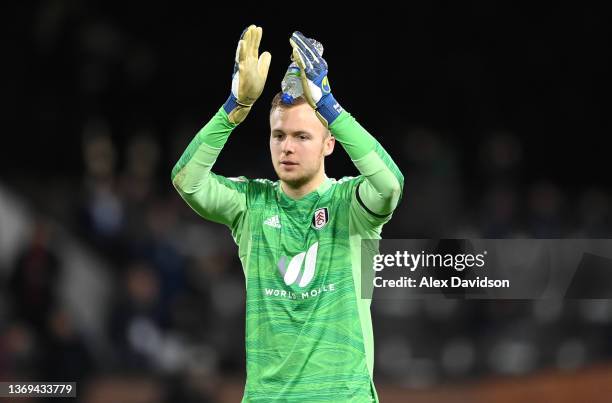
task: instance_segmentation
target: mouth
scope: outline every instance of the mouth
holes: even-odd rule
[[[287,161],[280,161],[280,164],[286,166],[294,166],[299,164],[297,162]]]

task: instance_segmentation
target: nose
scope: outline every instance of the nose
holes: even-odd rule
[[[291,136],[285,136],[285,137],[282,142],[281,147],[281,151],[285,154],[289,154],[294,153],[294,142]]]

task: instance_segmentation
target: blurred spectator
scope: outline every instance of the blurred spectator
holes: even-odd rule
[[[39,348],[36,343],[36,337],[26,323],[17,320],[8,323],[7,325],[0,328],[0,379],[4,380],[11,379],[17,380],[34,379],[41,375],[40,371],[40,353]]]
[[[122,284],[111,314],[109,326],[111,338],[115,345],[118,359],[122,368],[129,369],[154,369],[156,356],[161,351],[164,324],[163,308],[160,304],[160,288],[159,279],[155,271],[146,262],[132,262],[127,268],[122,280]]]
[[[51,308],[57,304],[58,298],[58,279],[61,274],[61,264],[60,260],[52,248],[51,241],[53,237],[52,230],[47,222],[40,218],[35,221],[31,237],[29,242],[18,256],[14,269],[10,275],[8,283],[13,300],[13,304],[17,317],[21,320],[31,325],[37,334],[42,334],[46,326],[47,317]]]
[[[160,152],[159,147],[153,134],[146,131],[141,131],[131,138],[127,147],[126,160],[126,171],[122,178],[122,193],[128,203],[140,205],[150,200],[155,196],[155,188],[158,182],[157,173],[157,168]]]
[[[80,381],[86,381],[94,368],[93,358],[88,347],[76,328],[73,319],[67,311],[58,307],[50,313],[48,320],[48,327],[45,338],[41,344],[44,379],[50,380],[63,381],[69,380],[82,382]]]
[[[124,204],[118,192],[115,174],[116,152],[110,136],[110,129],[104,120],[97,118],[89,121],[85,127],[83,143],[83,154],[86,170],[84,180],[84,198],[82,207],[83,215],[83,232],[88,235],[95,244],[110,256],[116,257],[121,255],[121,236],[125,219]]]
[[[159,147],[151,132],[141,131],[129,140],[126,151],[125,170],[120,176],[120,192],[125,212],[124,238],[128,245],[133,243],[132,239],[138,242],[149,237],[149,228],[147,224],[149,205],[156,203],[156,198],[160,196],[157,187],[159,178],[156,176],[159,157]]]
[[[160,303],[165,309],[170,310],[177,296],[184,292],[185,286],[185,280],[186,258],[176,249],[174,236],[180,231],[176,209],[176,205],[167,200],[158,199],[145,210],[146,220],[144,227],[145,235],[133,242],[135,255],[148,261],[157,272],[160,279]]]

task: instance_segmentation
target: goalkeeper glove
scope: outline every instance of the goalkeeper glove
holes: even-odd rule
[[[322,57],[322,47],[314,39],[306,38],[300,31],[295,31],[290,38],[290,43],[292,47],[292,55],[291,59],[299,66],[304,96],[312,108],[315,109],[317,116],[326,128],[330,126],[343,110],[331,93],[331,90],[327,76],[328,70],[327,62]]]
[[[233,73],[232,78],[232,86],[230,95],[223,107],[228,115],[230,122],[237,124],[241,123],[249,112],[251,107],[261,94],[263,90],[268,74],[271,58],[270,52],[264,52],[259,57],[259,47],[262,35],[262,28],[252,25],[243,31],[237,46]]]

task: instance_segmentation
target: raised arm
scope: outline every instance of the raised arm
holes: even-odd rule
[[[258,57],[258,51],[263,29],[252,25],[243,32],[237,48],[230,95],[225,103],[214,116],[196,135],[172,170],[171,178],[174,186],[182,197],[198,214],[207,219],[227,225],[234,230],[238,221],[246,209],[246,181],[241,179],[229,179],[211,172],[212,167],[229,136],[236,126],[245,119],[254,103],[262,93],[268,73],[271,56],[267,51]]]
[[[302,84],[305,96],[309,103],[315,110],[322,123],[326,126],[342,145],[359,171],[366,178],[357,188],[356,201],[370,214],[379,219],[383,219],[391,214],[400,200],[403,189],[404,178],[397,166],[378,141],[367,132],[348,112],[344,111],[332,94],[327,75],[328,71],[328,66],[314,40],[306,37],[296,30],[289,41],[293,49],[292,60],[300,67]]]

